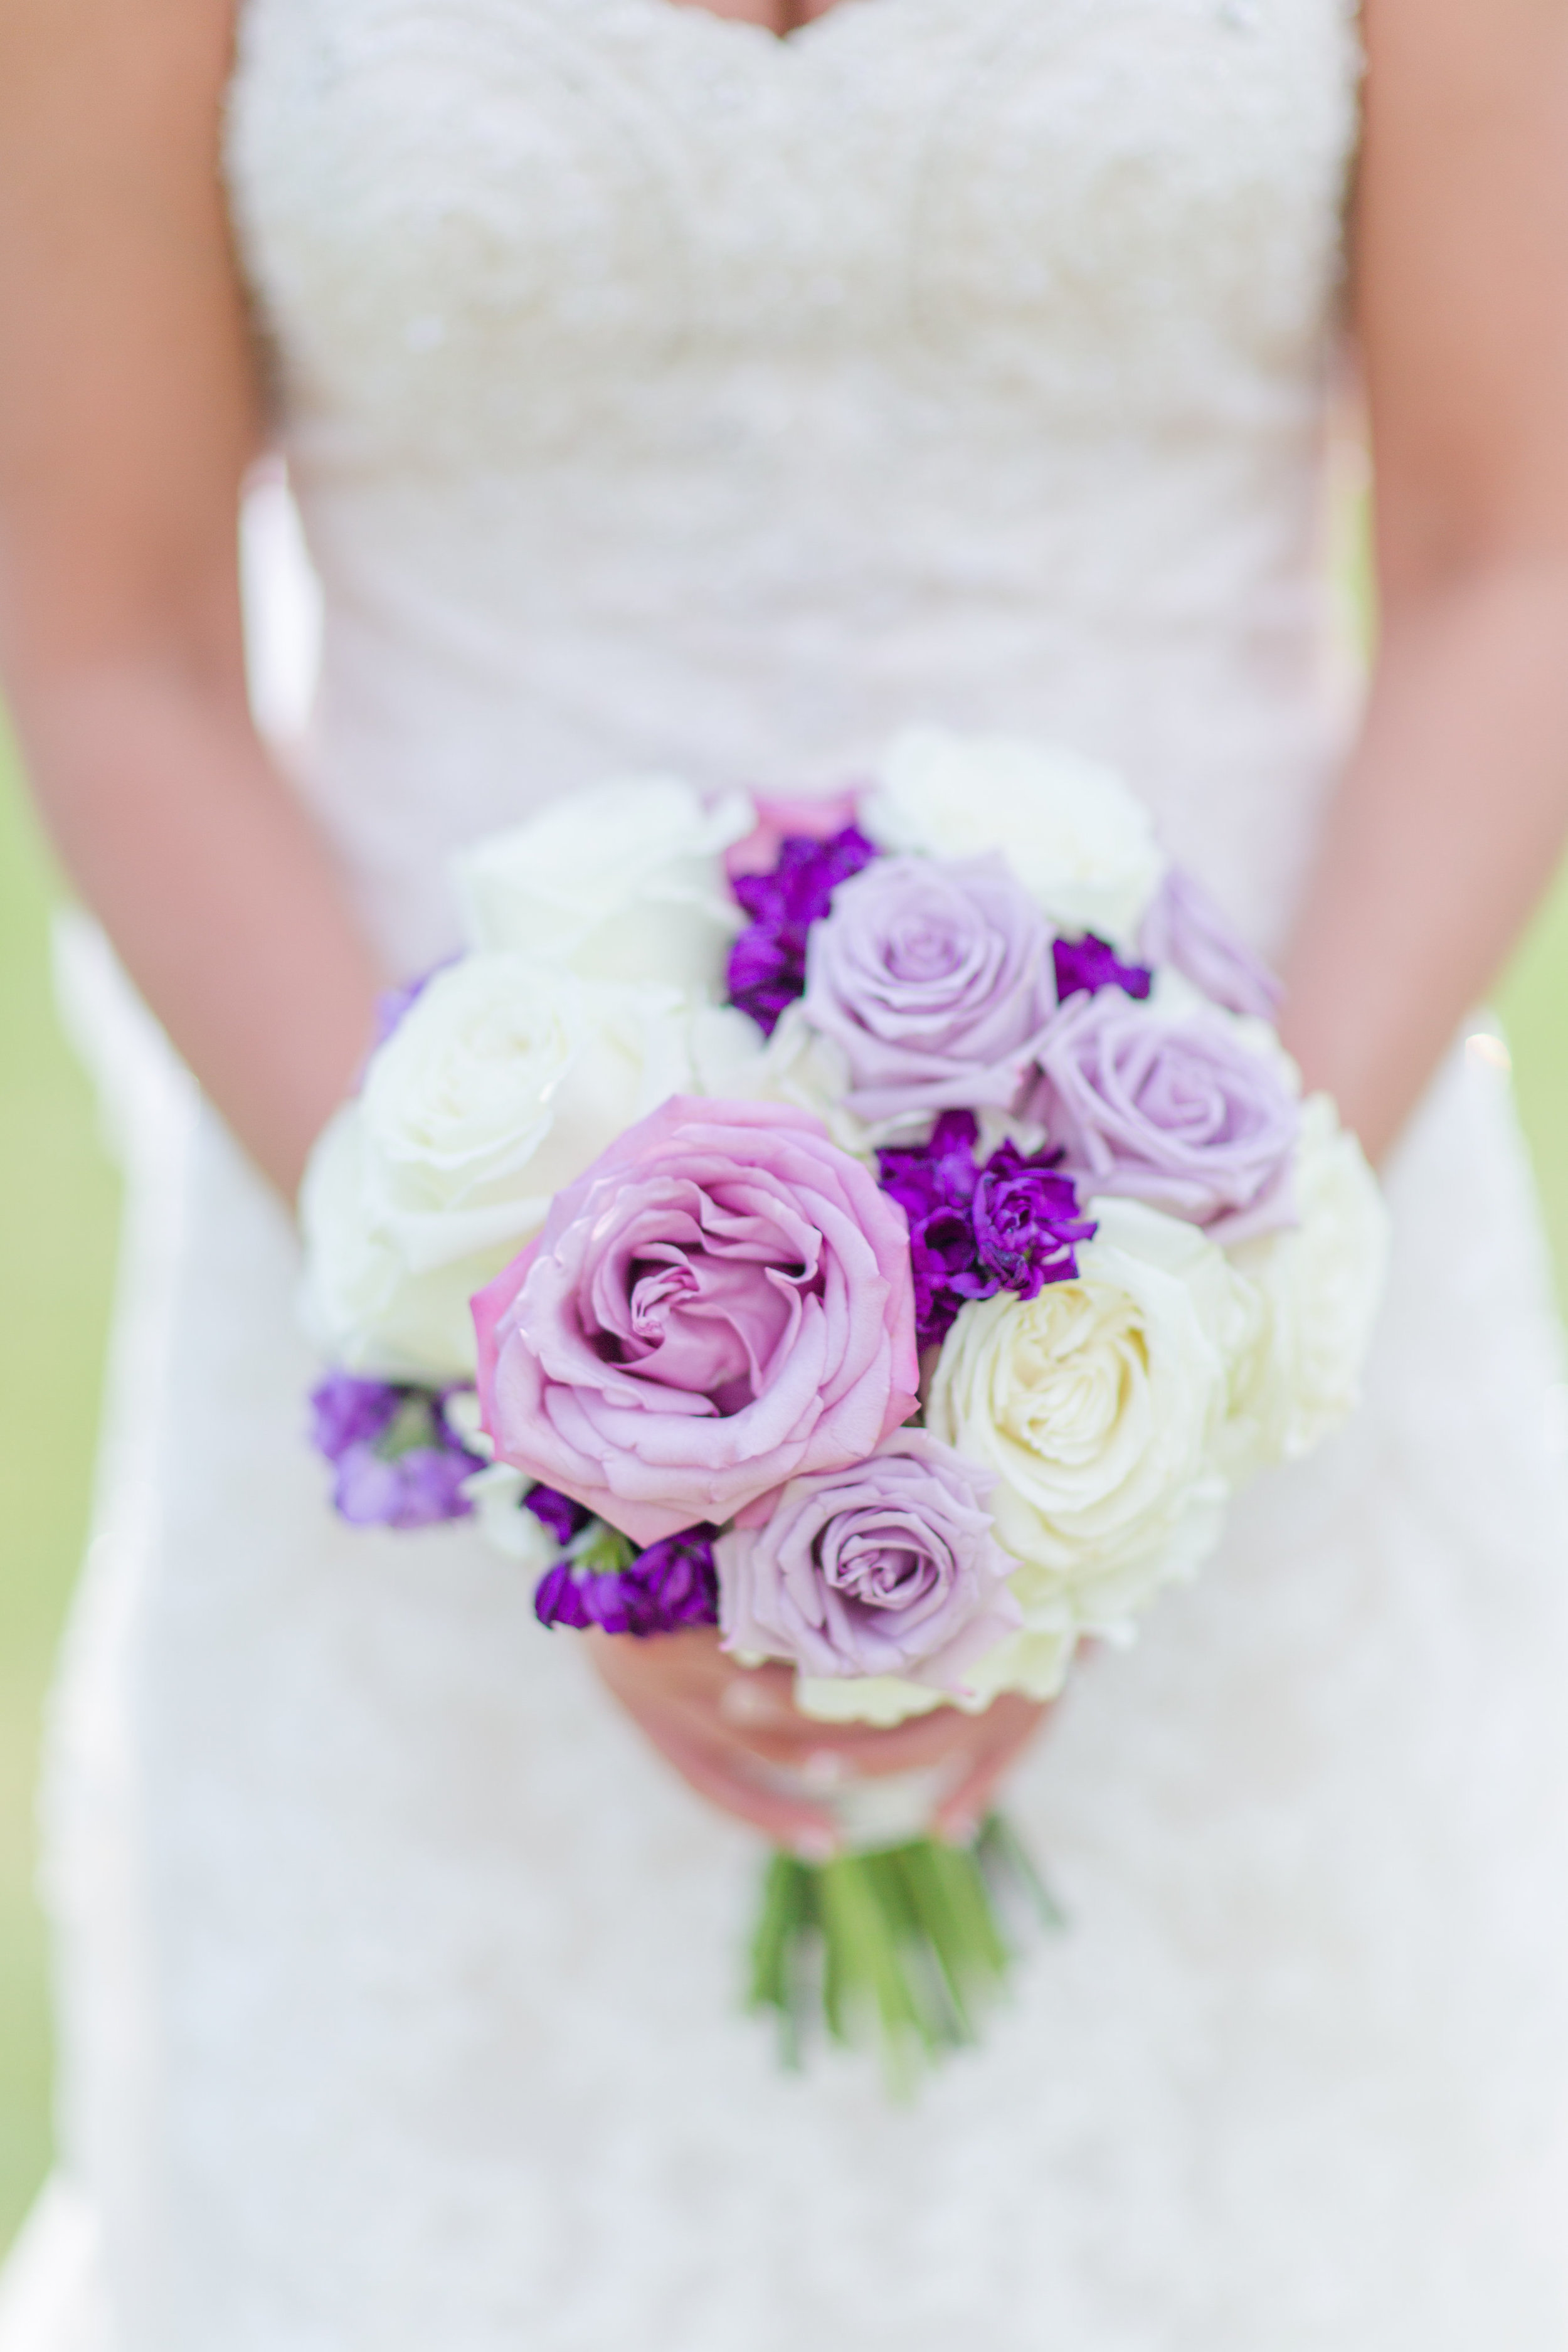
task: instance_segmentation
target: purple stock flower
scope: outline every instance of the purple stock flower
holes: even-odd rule
[[[752,919],[731,948],[728,970],[729,1001],[748,1013],[769,1036],[784,1011],[805,990],[807,938],[811,925],[827,916],[836,887],[865,869],[879,854],[876,846],[852,824],[825,839],[791,835],[781,841],[777,863],[770,873],[731,875],[730,887],[738,902]]]
[[[1047,1284],[1077,1278],[1076,1244],[1094,1237],[1096,1223],[1080,1216],[1074,1183],[1037,1159],[1027,1160],[1009,1140],[992,1156],[976,1181],[972,1213],[974,1244],[982,1264],[1005,1288],[1033,1300]]]
[[[731,950],[727,970],[728,1002],[749,1015],[767,1037],[772,1035],[785,1008],[798,998],[804,988],[805,946],[788,929],[754,921],[737,938]]]
[[[414,1448],[392,1459],[382,1456],[372,1445],[351,1446],[338,1463],[333,1503],[341,1517],[356,1527],[384,1527],[403,1531],[445,1523],[470,1516],[472,1507],[460,1491],[464,1482],[483,1465],[468,1454],[431,1446]]]
[[[588,1630],[618,1612],[621,1578],[618,1571],[602,1574],[577,1571],[572,1562],[563,1559],[544,1574],[535,1591],[534,1612],[541,1622],[552,1629],[561,1625],[574,1630]],[[626,1630],[624,1624],[611,1630]]]
[[[662,1539],[641,1553],[626,1574],[641,1596],[637,1605],[643,1612],[643,1623],[633,1622],[632,1631],[652,1633],[718,1623],[718,1590],[713,1545],[717,1530],[705,1525]]]
[[[353,1446],[374,1444],[396,1416],[405,1391],[395,1385],[335,1371],[323,1379],[310,1393],[311,1442],[316,1450],[334,1464]]]
[[[702,1525],[660,1539],[622,1569],[603,1570],[563,1559],[542,1579],[535,1594],[535,1612],[542,1623],[585,1630],[595,1625],[606,1633],[642,1638],[718,1622],[718,1584],[712,1548],[714,1530]]]
[[[1076,1244],[1092,1238],[1097,1227],[1080,1216],[1074,1185],[1054,1170],[1047,1154],[1027,1159],[1008,1140],[978,1171],[973,1157],[979,1129],[972,1112],[953,1110],[938,1120],[930,1139],[923,1146],[886,1148],[878,1152],[881,1187],[903,1207],[909,1219],[919,1344],[922,1349],[943,1340],[963,1306],[1009,1288],[1032,1299],[1046,1284],[1077,1277]]]
[[[963,1304],[972,1298],[994,1295],[1000,1283],[989,1280],[979,1266],[971,1211],[978,1174],[973,1159],[979,1126],[971,1111],[944,1112],[924,1146],[883,1148],[877,1152],[880,1186],[905,1210],[910,1230],[918,1345],[922,1349],[944,1338]]]
[[[469,1517],[473,1506],[461,1491],[465,1481],[485,1465],[463,1446],[448,1426],[443,1409],[446,1392],[333,1373],[311,1392],[311,1443],[335,1467],[333,1507],[349,1524],[408,1530]]]
[[[522,1504],[556,1539],[563,1550],[589,1523],[592,1515],[585,1507],[550,1486],[539,1483],[522,1497]]]
[[[1152,965],[1169,964],[1212,1002],[1231,1012],[1272,1022],[1284,995],[1282,983],[1239,936],[1207,892],[1189,873],[1172,866],[1145,916],[1139,940],[1139,952]]]
[[[977,1180],[973,1154],[979,1133],[977,1119],[972,1110],[945,1111],[936,1121],[927,1142],[917,1146],[889,1146],[879,1151],[881,1187],[902,1204],[911,1222],[943,1209],[968,1210]]]
[[[1108,943],[1090,932],[1077,940],[1058,939],[1054,943],[1053,955],[1058,1000],[1064,1003],[1077,992],[1095,993],[1107,987],[1117,987],[1132,999],[1142,1001],[1150,996],[1152,976],[1151,971],[1141,965],[1123,964]]]

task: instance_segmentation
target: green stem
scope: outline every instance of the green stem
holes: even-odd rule
[[[798,2069],[805,2043],[822,2031],[840,2044],[878,2049],[890,2093],[903,2098],[946,2049],[976,2041],[982,2013],[1005,1992],[1016,1954],[1002,1920],[1007,1911],[1046,1927],[1061,1927],[1063,1916],[1016,1833],[1000,1817],[992,1816],[972,1847],[952,1846],[927,1837],[813,1865],[783,1852],[771,1858],[752,1953],[751,2007],[776,2014],[784,2064]]]

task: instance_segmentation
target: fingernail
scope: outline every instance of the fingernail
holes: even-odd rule
[[[802,1832],[795,1839],[793,1850],[797,1859],[815,1866],[821,1866],[834,1860],[837,1850],[836,1840],[826,1829]]]
[[[799,1777],[806,1788],[816,1793],[825,1793],[837,1788],[849,1776],[844,1759],[833,1750],[818,1750],[808,1755],[800,1769]]]

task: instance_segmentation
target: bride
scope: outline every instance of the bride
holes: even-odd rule
[[[8,0],[0,25],[0,638],[12,710],[61,854],[190,1073],[103,1012],[95,1047],[129,1113],[140,1186],[100,1533],[67,1655],[47,1801],[63,2042],[60,2162],[5,2291],[6,2352],[1462,2352],[1568,2344],[1568,1521],[1540,1426],[1554,1349],[1537,1223],[1496,1057],[1452,1046],[1555,859],[1568,802],[1568,11],[1530,1],[1201,0]],[[538,1627],[514,1572],[458,1530],[408,1542],[340,1528],[303,1442],[290,1201],[310,1139],[354,1076],[378,988],[450,947],[444,856],[466,838],[615,772],[826,785],[915,720],[1048,736],[1113,760],[1156,808],[1166,840],[1288,963],[1289,1043],[1386,1165],[1397,1229],[1391,1295],[1362,1417],[1319,1461],[1257,1489],[1212,1573],[1161,1604],[1136,1651],[1092,1659],[1043,1736],[1022,1702],[889,1736],[808,1727],[696,1635],[592,1654]],[[961,1833],[999,1777],[1071,1913],[984,2050],[900,2111],[853,2061],[785,2081],[733,1982],[763,1830],[813,1849],[832,1818],[762,1764],[872,1772],[941,1750],[963,1774],[942,1823]],[[303,748],[269,754],[247,718],[234,546],[241,482],[268,445],[285,452],[326,602],[321,687]],[[1355,727],[1325,659],[1324,421],[1346,352],[1361,372],[1375,450],[1382,653]]]

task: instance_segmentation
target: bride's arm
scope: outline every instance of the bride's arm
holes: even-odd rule
[[[247,717],[235,558],[239,486],[258,437],[258,401],[217,175],[219,124],[231,34],[227,0],[0,0],[0,660],[36,789],[61,853],[147,997],[243,1140],[287,1192],[363,1051],[376,977],[322,846],[267,759]],[[865,1736],[804,1725],[776,1691],[748,1685],[753,1714],[739,1722],[724,1701],[738,1675],[707,1639],[659,1643],[667,1670],[655,1690],[642,1689],[624,1655],[605,1659],[605,1678],[667,1757],[700,1791],[782,1839],[829,1836],[826,1812],[758,1780],[769,1764],[867,1746]],[[990,1781],[1032,1725],[1034,1711],[1016,1701],[976,1727],[957,1719],[913,1726],[879,1755],[888,1764],[953,1759],[960,1780],[950,1810],[978,1812]]]
[[[1288,1035],[1310,1080],[1330,1087],[1374,1153],[1394,1140],[1462,1016],[1489,985],[1552,871],[1568,825],[1568,7],[1560,0],[1366,0],[1367,115],[1353,231],[1355,321],[1373,428],[1381,644],[1364,733],[1340,790],[1289,967]]]
[[[219,129],[232,27],[226,0],[5,0],[0,15],[0,652],[7,696],[40,804],[67,865],[184,1055],[260,1163],[290,1192],[312,1136],[342,1093],[364,1045],[376,976],[322,845],[268,760],[247,715],[235,547],[240,480],[258,440],[258,401],[247,325],[229,247],[219,170]]]

